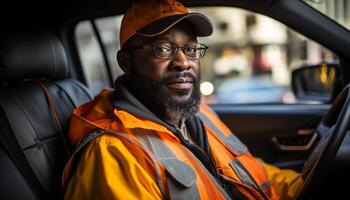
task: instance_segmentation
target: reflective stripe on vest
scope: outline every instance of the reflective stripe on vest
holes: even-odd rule
[[[199,116],[204,123],[205,124],[212,130],[213,130],[218,137],[223,141],[228,150],[232,153],[237,157],[241,156],[240,155],[249,153],[249,152],[246,146],[233,134],[231,133],[227,138],[225,135],[204,113],[200,112],[199,111]],[[268,199],[268,198],[262,187],[263,185],[266,190],[266,187],[270,186],[268,179],[264,184],[260,185],[259,186],[249,172],[239,160],[239,159],[236,158],[230,162],[229,164],[233,170],[237,175],[242,182],[243,183],[255,189],[264,199]]]
[[[138,146],[150,159],[154,165],[157,177],[157,184],[165,200],[168,193],[171,199],[190,199],[197,200],[201,199],[196,183],[197,176],[195,171],[187,164],[178,159],[174,154],[163,142],[156,133],[142,129],[132,129],[132,133],[137,137],[139,142],[125,134],[112,130],[106,130],[98,129],[85,135],[81,141],[73,154],[73,156],[77,155],[88,143],[105,133],[113,134],[130,142]],[[193,155],[194,158],[210,178],[218,190],[226,199],[230,199],[230,198],[217,182],[213,176],[206,169],[198,159]],[[166,194],[160,169],[158,164],[162,165],[168,174],[166,177],[168,188],[168,192]]]
[[[157,134],[151,131],[146,130],[142,129],[132,129],[132,133],[154,154],[159,162],[163,165],[169,176],[167,176],[167,182],[169,191],[170,199],[188,199],[199,200],[200,196],[196,183],[197,176],[193,169],[187,164],[179,160],[176,156],[164,143],[158,136]]]
[[[241,155],[242,154],[249,153],[248,149],[247,148],[234,134],[230,134],[229,138],[228,136],[227,138],[225,135],[204,113],[200,112],[199,111],[199,116],[202,121],[211,129],[215,132],[218,137],[226,144],[226,146],[230,152],[237,156]]]
[[[191,179],[196,178],[196,174],[192,168],[192,167],[183,162],[179,160],[176,156],[164,143],[159,137],[158,134],[148,130],[140,129],[132,129],[132,131],[135,135],[145,146],[151,150],[166,169],[170,176],[179,184],[188,187],[191,183],[193,188],[180,188],[173,183],[168,181],[169,190],[173,191],[170,193],[171,199],[200,199],[199,192],[194,179],[192,183]],[[218,183],[212,175],[203,165],[192,152],[188,150],[188,152],[196,162],[203,170],[210,179],[217,189],[226,199],[230,199],[229,195],[224,190]],[[177,163],[181,163],[180,166],[176,166]],[[191,194],[192,191],[195,194]]]
[[[252,187],[261,194],[263,198],[268,199],[268,198],[261,186],[258,185],[254,179],[238,159],[233,159],[229,164],[233,170],[234,170],[241,181],[245,184],[251,187]],[[264,185],[270,182],[268,181],[262,185]]]

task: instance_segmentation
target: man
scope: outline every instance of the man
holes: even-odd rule
[[[209,36],[212,32],[212,25],[207,17],[198,13],[189,13],[183,5],[173,0],[144,0],[135,2],[123,17],[120,33],[121,49],[116,57],[125,74],[116,80],[114,90],[105,90],[91,102],[80,107],[74,111],[69,134],[71,141],[76,147],[76,151],[66,166],[63,178],[66,199],[241,199],[269,199],[288,198],[296,194],[302,183],[299,174],[287,170],[283,171],[255,159],[246,148],[205,104],[200,101],[199,83],[200,77],[200,58],[204,56],[207,47],[197,41],[197,36]]]

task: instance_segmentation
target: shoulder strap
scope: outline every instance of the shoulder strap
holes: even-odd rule
[[[10,129],[6,124],[2,124],[1,127],[0,141],[21,173],[32,190],[37,197],[42,200],[48,199],[47,194],[32,168],[31,167],[21,147],[16,138],[16,134],[14,133],[17,129],[14,127],[20,126],[23,121],[18,119],[19,112],[21,112],[16,106],[12,106],[9,98],[3,97],[5,98],[0,98],[0,103],[3,111],[8,119],[3,121],[9,121]],[[11,108],[11,112],[9,111]]]
[[[50,94],[48,89],[46,85],[42,82],[38,80],[33,80],[33,82],[40,86],[44,94],[47,101],[47,102],[51,116],[56,126],[57,130],[60,133],[68,158],[71,154],[71,149],[69,145],[68,146],[68,141],[66,138],[65,134],[63,133],[62,126],[57,114],[56,109],[53,103],[52,102]]]
[[[249,154],[249,152],[246,146],[232,133],[228,136],[224,136],[226,135],[220,130],[218,126],[215,125],[205,113],[201,112],[200,111],[199,116],[208,127],[215,132],[216,136],[218,136],[220,140],[222,140],[226,147],[230,152],[236,156],[229,164],[234,171],[242,182],[247,185],[251,186],[262,195],[263,198],[266,199],[268,198],[263,190],[260,185],[259,186],[244,165],[240,162],[239,158],[243,158],[239,155],[248,154]]]
[[[105,131],[102,129],[96,129],[91,132],[85,135],[81,140],[71,156],[70,170],[69,171],[67,174],[67,178],[66,179],[64,178],[62,186],[63,186],[63,190],[64,192],[66,185],[67,187],[67,183],[72,175],[76,170],[76,168],[80,160],[81,154],[83,150],[87,145],[90,142],[100,136],[104,134]]]

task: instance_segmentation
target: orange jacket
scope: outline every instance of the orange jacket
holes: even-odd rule
[[[178,198],[195,199],[228,199],[230,195],[232,198],[261,199],[279,199],[272,184],[278,183],[277,190],[285,198],[295,195],[302,183],[299,175],[291,171],[283,171],[277,168],[261,163],[250,154],[246,148],[205,104],[201,104],[199,115],[204,124],[210,148],[218,174],[217,178],[221,180],[221,186],[190,150],[183,145],[178,137],[164,125],[142,116],[132,114],[126,110],[118,109],[111,103],[112,90],[104,90],[95,100],[80,107],[74,111],[69,134],[71,142],[76,145],[79,150],[72,157],[66,166],[63,176],[63,183],[65,187],[65,199],[174,199]]]

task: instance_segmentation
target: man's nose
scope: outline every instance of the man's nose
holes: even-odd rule
[[[190,61],[183,51],[183,49],[178,49],[175,53],[173,60],[173,68],[177,69],[179,71],[189,70],[192,66],[191,62]]]

